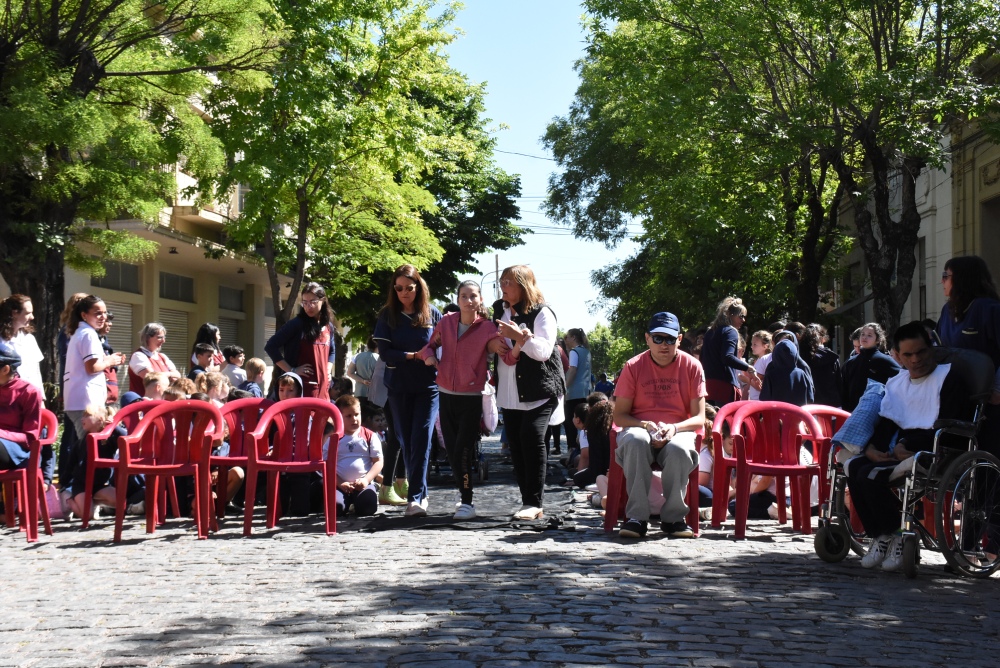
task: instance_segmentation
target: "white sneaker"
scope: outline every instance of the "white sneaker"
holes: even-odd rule
[[[404,513],[407,516],[426,516],[427,514],[426,508],[419,502],[414,502],[409,503]]]
[[[543,516],[543,512],[542,508],[524,505],[513,515],[513,519],[518,520],[534,520]]]
[[[456,520],[468,520],[475,519],[477,515],[473,505],[471,504],[460,504],[453,517]]]
[[[888,553],[889,546],[893,539],[893,536],[886,534],[879,537],[872,541],[868,551],[862,559],[861,564],[863,568],[869,569],[879,565],[885,560]]]
[[[893,535],[886,551],[887,555],[882,562],[881,566],[882,570],[892,572],[901,570],[903,566],[903,548],[902,535]]]
[[[425,514],[428,509],[429,503],[429,499],[426,495],[420,502],[420,507],[424,510]]]
[[[699,517],[700,521],[711,521],[713,511],[712,507],[707,507],[699,509]]]

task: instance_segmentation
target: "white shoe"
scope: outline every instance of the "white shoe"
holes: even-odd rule
[[[513,519],[518,520],[534,520],[543,517],[543,508],[524,505],[513,515]]]
[[[477,515],[473,505],[471,504],[460,504],[453,517],[456,520],[468,520],[475,519]]]
[[[707,507],[699,509],[699,519],[702,521],[711,521],[712,517],[712,511],[713,513],[712,507]]]
[[[426,495],[420,502],[420,507],[425,511],[425,515],[428,509],[429,503],[429,499]]]
[[[409,503],[404,513],[407,516],[426,516],[427,514],[426,508],[419,502],[414,502]]]
[[[903,566],[903,544],[901,535],[893,535],[886,551],[887,555],[881,563],[882,570],[890,572],[901,570]]]
[[[869,569],[879,565],[886,559],[889,546],[893,539],[892,535],[886,534],[879,537],[872,541],[868,551],[862,559],[861,564],[863,568]]]

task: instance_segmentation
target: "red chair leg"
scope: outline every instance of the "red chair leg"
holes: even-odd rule
[[[800,477],[802,481],[801,485],[802,517],[801,526],[802,532],[806,535],[811,535],[812,531],[812,523],[810,495],[811,480],[812,476],[808,474]]]
[[[275,471],[268,471],[267,476],[267,495],[268,495],[266,507],[266,527],[270,529],[275,527],[278,518],[279,486],[280,485],[279,474]]]
[[[157,524],[161,524],[165,522],[166,499],[164,487],[165,481],[159,476],[146,475],[147,495],[147,501],[145,510],[146,514],[146,533],[153,533]]]
[[[775,488],[777,500],[778,514],[778,518],[779,524],[786,525],[788,520],[787,511],[787,500],[785,492],[786,488],[786,478],[782,476],[777,476],[775,480]],[[795,521],[793,516],[793,526]]]
[[[326,532],[328,536],[336,534],[336,520],[337,516],[336,493],[336,467],[328,464],[324,473],[324,496],[326,523]]]
[[[117,471],[116,482],[115,527],[114,542],[119,543],[121,542],[127,497],[127,476],[123,467]]]
[[[86,529],[89,528],[90,519],[92,515],[93,499],[93,493],[95,473],[95,468],[91,462],[87,462],[86,466],[85,481],[84,499],[82,523],[82,528]]]
[[[29,538],[29,542],[34,542],[38,540],[38,515],[39,511],[38,504],[38,477],[36,475],[33,481],[26,471],[25,476],[25,514],[27,517],[27,531]]]
[[[687,491],[687,502],[689,509],[686,520],[688,525],[692,530],[695,536],[698,536],[700,532],[699,513],[700,509],[699,504],[700,499],[698,481],[698,468],[696,468],[690,473]]]
[[[258,472],[255,467],[248,464],[245,482],[244,524],[243,536],[251,536],[251,527],[256,491]]]
[[[229,468],[224,466],[220,466],[218,471],[217,484],[217,497],[215,503],[215,513],[218,518],[224,518],[227,501],[226,494],[228,487],[228,480]]]
[[[750,487],[751,477],[749,469],[737,467],[735,534],[735,538],[739,540],[745,539],[749,502]]]
[[[194,487],[194,496],[192,500],[193,508],[193,515],[196,525],[198,539],[201,540],[207,538],[204,516],[207,509],[204,497],[204,483],[200,465],[199,464],[193,477]]]
[[[199,468],[202,484],[202,519],[204,523],[205,536],[207,537],[209,531],[218,531],[218,527],[217,520],[211,500],[212,491],[211,486],[211,476],[209,464],[199,464]],[[224,489],[220,487],[221,499],[224,495]]]
[[[27,476],[23,476],[21,480],[15,483],[15,493],[17,501],[17,511],[19,520],[19,530],[25,532],[28,542],[33,542],[32,535],[29,526],[29,514],[26,510],[27,506],[27,496],[26,489],[27,485],[24,482]]]
[[[45,487],[44,478],[39,470],[38,481],[38,491],[39,509],[43,519],[46,535],[53,535],[53,531],[51,526],[51,522],[45,491]]]
[[[169,494],[171,505],[173,512],[173,517],[177,519],[181,518],[181,511],[176,486],[175,478],[171,476],[164,481],[165,489]],[[163,515],[165,521],[167,505],[164,499],[163,508]]]

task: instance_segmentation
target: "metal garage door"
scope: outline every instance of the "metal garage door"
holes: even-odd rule
[[[167,330],[166,340],[163,346],[163,351],[175,365],[182,375],[186,375],[190,365],[191,340],[189,340],[189,331],[188,324],[189,316],[187,312],[169,309],[160,309],[159,320]]]
[[[241,345],[240,330],[240,320],[229,318],[224,318],[220,317],[218,320],[218,325],[221,335],[220,347],[223,349],[227,346],[232,345]]]

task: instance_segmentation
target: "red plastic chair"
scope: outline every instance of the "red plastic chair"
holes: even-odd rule
[[[248,459],[246,482],[246,500],[244,511],[244,536],[250,536],[258,472],[267,473],[267,497],[266,526],[270,529],[276,525],[279,514],[279,472],[301,473],[322,472],[324,480],[324,499],[327,535],[336,534],[336,466],[339,441],[344,432],[342,417],[337,407],[327,400],[308,398],[282,400],[267,409],[254,430],[245,436]],[[325,460],[322,455],[325,428],[329,420],[333,420],[334,432],[330,434],[328,452]],[[269,438],[273,426],[276,431],[269,447]]]
[[[815,418],[800,407],[781,402],[759,401],[749,403],[737,411],[733,421],[734,454],[737,460],[736,524],[735,537],[739,540],[745,538],[750,489],[751,475],[756,474],[776,477],[779,501],[779,514],[782,508],[781,499],[784,494],[784,478],[791,478],[793,528],[806,534],[811,534],[809,494],[809,481],[812,476],[821,474],[820,466],[814,463],[806,465],[800,463],[799,454],[803,440],[808,439],[821,451],[829,447],[829,438],[824,436]]]
[[[608,533],[613,532],[619,520],[623,519],[628,498],[623,469],[617,462],[615,456],[618,429],[614,426],[610,433],[610,464],[608,474],[608,494],[604,522],[604,530]],[[699,502],[698,467],[690,473],[686,500],[689,510],[686,521],[696,537],[700,531],[699,520]],[[696,449],[700,448],[701,438],[699,435],[696,439]],[[654,461],[654,469],[659,469]]]
[[[732,473],[736,468],[736,457],[726,455],[723,447],[722,426],[725,422],[730,424],[730,434],[732,430],[732,420],[738,410],[749,403],[749,401],[736,401],[724,405],[719,409],[713,422],[713,426],[711,435],[713,452],[713,501],[711,527],[720,529],[723,521],[727,516],[729,499],[728,495],[729,483]],[[726,490],[726,493],[716,493],[716,490]]]
[[[128,475],[144,474],[146,478],[146,533],[154,533],[156,524],[160,478],[192,475],[195,482],[194,511],[199,540],[207,537],[207,528],[210,523],[210,475],[209,458],[213,445],[221,442],[223,434],[223,419],[218,408],[210,402],[186,400],[163,403],[146,412],[135,431],[120,440],[116,487],[116,521],[114,542],[120,542],[125,511]]]
[[[143,414],[164,403],[163,401],[136,401],[116,413],[112,422],[99,432],[86,435],[86,470],[82,527],[87,530],[90,521],[93,502],[93,489],[96,469],[101,468],[118,469],[119,459],[104,458],[99,455],[98,444],[110,438],[117,425],[121,424],[128,433],[133,433],[137,427]],[[177,509],[176,489],[172,488],[173,492],[173,498],[175,513]]]
[[[210,465],[219,467],[218,484],[220,492],[224,490],[230,468],[236,466],[247,467],[249,459],[245,449],[246,443],[246,435],[254,430],[262,416],[262,412],[275,403],[267,398],[247,398],[228,402],[220,410],[228,430],[229,452],[227,456],[210,456]],[[218,493],[215,510],[217,518],[223,518],[225,514],[226,499],[224,493]],[[257,454],[261,456],[266,455],[266,450]]]
[[[38,516],[40,507],[47,536],[52,534],[51,522],[44,494],[44,481],[40,466],[41,447],[55,443],[58,427],[58,421],[55,413],[43,408],[40,415],[39,433],[45,432],[47,436],[43,439],[28,438],[29,453],[28,462],[25,467],[0,471],[0,483],[4,484],[4,495],[6,522],[8,527],[13,527],[14,521],[15,495],[20,517],[18,523],[20,530],[25,532],[28,543],[38,541]]]
[[[841,409],[825,405],[811,404],[801,407],[815,418],[823,435],[829,440],[823,441],[819,445],[825,444],[826,447],[814,447],[814,462],[821,467],[825,468],[828,463],[831,439],[843,425],[850,413]],[[819,479],[819,499],[825,499],[829,498],[829,480],[825,474],[820,474]]]

